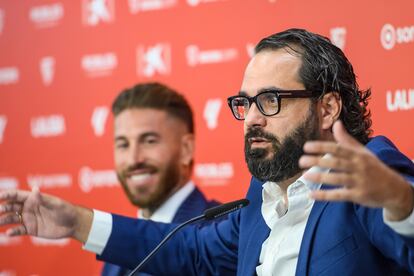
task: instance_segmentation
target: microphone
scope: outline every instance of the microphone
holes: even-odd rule
[[[248,205],[250,200],[246,199],[240,199],[235,201],[234,201],[217,206],[208,209],[203,212],[203,214],[193,218],[179,225],[172,230],[153,250],[134,268],[128,276],[132,276],[142,268],[157,252],[176,232],[185,226],[194,222],[205,219],[206,220],[212,220],[240,209]]]

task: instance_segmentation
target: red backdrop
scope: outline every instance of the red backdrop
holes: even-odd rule
[[[373,89],[371,107],[375,133],[388,135],[410,158],[414,158],[413,135],[410,129],[414,106],[414,81],[412,67],[414,63],[414,3],[409,0],[393,1],[379,0],[373,1],[283,0],[54,0],[10,1],[0,0],[0,189],[15,187],[26,189],[38,184],[42,191],[59,196],[76,203],[108,211],[134,216],[137,210],[130,206],[117,182],[113,171],[112,148],[112,118],[108,108],[119,91],[138,82],[154,80],[165,82],[185,94],[195,110],[197,143],[194,180],[208,196],[224,201],[243,197],[250,178],[244,163],[242,124],[234,119],[227,108],[226,97],[238,92],[245,66],[254,46],[261,37],[292,27],[301,27],[330,37],[334,43],[343,49],[354,65],[361,87]],[[95,261],[94,255],[81,250],[79,243],[69,240],[49,241],[26,237],[8,238],[0,233],[0,275],[98,275],[102,264]]]

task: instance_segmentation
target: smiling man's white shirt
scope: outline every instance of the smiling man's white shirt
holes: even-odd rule
[[[94,215],[92,225],[87,241],[83,246],[83,249],[90,251],[99,255],[102,253],[108,241],[112,231],[112,214],[93,209]],[[171,223],[178,209],[188,196],[194,191],[195,187],[194,182],[189,181],[160,206],[152,215],[149,219],[153,221],[167,223]],[[139,218],[146,219],[142,216],[142,212],[140,209],[137,214]]]

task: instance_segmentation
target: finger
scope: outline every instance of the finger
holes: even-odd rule
[[[318,201],[350,201],[351,196],[352,194],[350,190],[343,188],[342,189],[326,190],[322,190],[314,191],[310,194],[311,198],[312,198]]]
[[[362,147],[362,145],[354,138],[348,133],[343,124],[342,121],[339,120],[334,123],[333,128],[333,134],[335,139],[339,144],[344,145],[351,147]]]
[[[355,148],[352,148],[346,145],[341,145],[335,142],[327,141],[310,141],[305,143],[303,148],[305,153],[312,154],[317,154],[321,155],[330,154],[338,157],[349,158],[356,152]]]
[[[41,194],[40,193],[40,189],[39,186],[35,185],[33,185],[32,188],[32,192],[36,194],[37,195]]]
[[[26,227],[22,225],[19,226],[11,228],[6,231],[6,235],[11,236],[13,236],[26,235],[27,233]]]
[[[316,166],[321,167],[319,168],[332,169],[338,171],[347,172],[352,171],[353,167],[353,163],[351,162],[347,159],[334,157],[332,156],[325,156],[303,155],[299,160],[299,166],[304,169],[309,168]]]
[[[341,172],[323,172],[319,173],[313,172],[308,172],[304,174],[304,178],[312,182],[317,183],[321,183],[329,185],[339,186],[343,186],[349,188],[353,186],[354,184],[354,180],[350,174]]]
[[[19,190],[3,190],[5,191],[0,191],[0,200],[5,200],[17,202],[24,202],[27,198],[31,192]]]
[[[10,212],[17,212],[22,213],[23,207],[24,206],[20,203],[11,202],[7,202],[7,203],[0,205],[0,214]]]
[[[15,213],[8,213],[0,217],[0,226],[3,225],[14,224],[21,223],[21,222],[20,218],[19,213],[13,212]]]
[[[42,203],[42,196],[41,196],[39,187],[36,185],[35,184],[32,188],[32,193],[36,199],[36,201],[40,203],[41,201]]]

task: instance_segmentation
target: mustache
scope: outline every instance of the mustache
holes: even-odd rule
[[[153,170],[155,171],[157,168],[144,162],[140,162],[142,163],[137,163],[127,167],[123,172],[123,175],[125,175],[133,171],[138,170],[146,169]]]
[[[275,143],[279,144],[279,140],[273,134],[266,132],[263,129],[255,127],[254,128],[250,128],[248,129],[246,134],[245,135],[245,141],[247,142],[249,138],[258,137],[265,138],[265,139]]]

